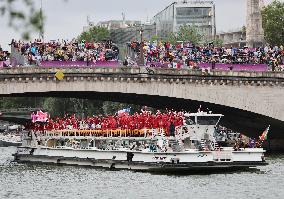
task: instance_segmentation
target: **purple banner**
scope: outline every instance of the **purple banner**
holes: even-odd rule
[[[7,66],[9,66],[10,65],[10,61],[0,61],[0,68]]]
[[[158,62],[148,62],[147,61],[146,66],[153,67],[164,68],[168,68],[170,64],[170,62],[166,63]]]
[[[215,65],[215,69],[224,70],[242,71],[257,71],[261,72],[268,71],[268,66],[265,64],[222,64],[216,63]],[[210,63],[201,63],[198,65],[200,69],[206,68],[212,68],[212,64]]]
[[[101,66],[114,67],[119,66],[119,62],[117,61],[98,61],[94,62],[78,61],[41,61],[40,64],[40,66],[45,67],[96,67]]]
[[[268,66],[265,64],[226,64],[216,63],[215,65],[215,69],[224,70],[243,71],[257,71],[261,72],[268,71]],[[169,63],[153,62],[148,62],[147,61],[146,66],[164,68],[169,67]],[[212,69],[212,63],[199,63],[198,66],[199,68],[204,69],[208,69],[208,68]]]

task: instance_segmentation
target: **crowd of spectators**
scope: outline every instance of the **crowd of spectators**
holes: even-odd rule
[[[146,63],[157,62],[167,65],[174,65],[178,67],[185,66],[196,66],[200,63],[213,63],[236,64],[265,64],[276,67],[284,64],[284,50],[283,46],[277,47],[276,45],[275,47],[267,46],[259,48],[250,48],[246,47],[240,48],[234,48],[216,47],[211,43],[202,46],[198,46],[191,43],[185,43],[181,42],[173,45],[168,42],[143,42],[143,51]],[[140,54],[141,47],[139,42],[132,42],[127,44],[137,55]]]
[[[195,45],[189,42],[179,42],[174,45],[167,42],[159,42],[143,42],[143,52],[146,65],[150,65],[154,63],[164,67],[182,68],[183,67],[198,68],[200,64],[212,64],[212,69],[217,64],[221,63],[230,65],[237,64],[264,64],[270,66],[271,70],[284,70],[284,46],[268,46],[257,48],[250,48],[246,47],[240,48],[234,48],[216,47],[211,43],[202,46]],[[31,42],[27,42],[12,40],[11,44],[25,57],[30,65],[38,64],[42,61],[69,61],[73,62],[78,61],[83,61],[89,63],[97,61],[101,61],[118,60],[119,50],[111,41],[107,41],[96,43],[93,42],[79,41],[75,39],[71,40],[55,40],[47,42],[38,39]],[[141,50],[141,44],[138,42],[131,42],[127,44],[133,51],[137,59],[127,59],[124,65],[135,65]],[[3,51],[0,46],[0,61],[4,61],[8,60],[10,55],[7,51]]]
[[[135,112],[134,114],[124,113],[118,113],[114,115],[98,116],[88,117],[84,119],[75,116],[75,114],[65,116],[61,118],[57,117],[54,119],[49,119],[47,123],[43,126],[42,124],[36,123],[31,123],[25,128],[37,131],[47,130],[51,131],[52,130],[83,129],[91,130],[89,129],[107,130],[124,129],[128,130],[143,129],[145,128],[150,129],[155,128],[153,129],[161,128],[165,130],[165,132],[169,132],[170,125],[179,126],[183,124],[184,112],[180,112],[168,111],[164,113],[158,111],[154,114],[149,111],[142,111],[141,113]]]
[[[97,43],[93,42],[79,41],[74,39],[70,41],[66,40],[53,40],[48,42],[44,42],[38,39],[34,41],[26,43],[27,42],[12,40],[11,44],[23,55],[27,58],[29,64],[34,64],[40,61],[84,61],[88,62],[100,60],[98,61],[118,60],[119,51],[118,47],[113,44],[112,41],[106,41]]]
[[[8,51],[4,51],[0,45],[0,61],[5,61],[9,60],[10,54]]]

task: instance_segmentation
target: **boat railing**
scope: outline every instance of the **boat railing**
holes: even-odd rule
[[[136,129],[132,130],[126,129],[106,129],[104,130],[100,129],[97,129],[93,130],[65,130],[49,131],[45,131],[42,136],[49,137],[105,137],[109,138],[116,137],[140,137],[149,138],[157,136],[165,136],[165,130],[163,129]]]
[[[189,132],[188,127],[184,126],[180,126],[176,127],[176,132],[175,134],[176,138],[183,140],[186,138],[190,137],[190,130]]]

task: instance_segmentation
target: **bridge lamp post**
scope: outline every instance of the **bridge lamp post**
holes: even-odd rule
[[[239,38],[239,48],[241,48],[241,43],[243,39],[241,38]]]
[[[144,54],[143,52],[144,48],[143,50],[144,45],[143,40],[143,33],[144,31],[142,25],[139,31],[140,37],[140,52],[139,65],[144,66]]]

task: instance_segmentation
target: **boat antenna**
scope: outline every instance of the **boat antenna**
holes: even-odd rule
[[[202,105],[200,105],[200,108],[199,106],[198,112],[201,112]]]

